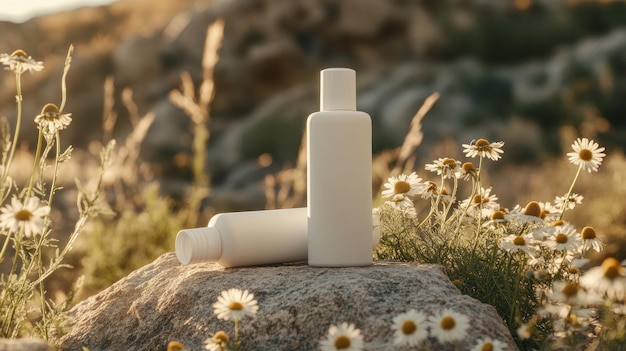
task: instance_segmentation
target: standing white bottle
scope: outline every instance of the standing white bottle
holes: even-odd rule
[[[356,74],[354,70],[345,68],[332,68],[321,71],[320,94],[320,111],[309,115],[307,122],[307,164],[308,251],[308,264],[312,266],[329,267],[364,266],[372,264],[372,146],[371,119],[368,114],[356,110]]]
[[[175,243],[176,254],[179,261],[183,264],[202,262],[216,262],[224,267],[247,266],[303,261],[307,260],[307,209],[302,208],[286,209],[260,211],[252,211],[218,214],[212,217],[207,227],[187,229],[178,232]],[[370,247],[372,244],[372,237],[370,233]]]

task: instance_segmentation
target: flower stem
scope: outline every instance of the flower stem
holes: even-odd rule
[[[564,214],[567,209],[567,205],[570,200],[570,197],[572,193],[575,184],[581,172],[582,167],[582,163],[578,169],[576,174],[569,189],[564,200],[564,204],[563,202],[562,207],[561,213],[559,219],[560,220],[563,218]]]

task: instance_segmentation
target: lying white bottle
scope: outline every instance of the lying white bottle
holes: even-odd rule
[[[321,71],[320,94],[320,111],[310,115],[307,120],[307,205],[309,213],[308,256],[309,265],[328,267],[363,266],[372,264],[371,236],[372,230],[372,144],[371,119],[368,114],[356,110],[356,74],[354,70],[345,68],[332,68]]]
[[[177,235],[175,244],[177,257],[181,264],[186,264],[204,262],[216,262],[225,267],[248,266],[283,263],[303,261],[307,261],[307,231],[308,224],[306,208],[287,209],[226,213],[218,214],[211,218],[207,227],[181,230]],[[375,227],[371,232],[373,248],[378,245],[380,233]]]

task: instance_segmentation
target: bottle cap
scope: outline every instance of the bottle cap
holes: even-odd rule
[[[216,262],[221,258],[222,250],[222,243],[220,234],[218,230],[212,227],[204,227],[200,228],[185,229],[178,232],[175,243],[175,249],[177,257],[181,264],[185,264],[203,262]]]
[[[320,71],[320,111],[337,110],[356,110],[356,72],[348,68],[331,68]]]

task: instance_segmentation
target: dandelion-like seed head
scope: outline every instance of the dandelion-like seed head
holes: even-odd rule
[[[541,214],[541,209],[540,204],[536,201],[530,201],[526,206],[524,210],[524,215],[537,217],[540,218]]]
[[[583,240],[592,240],[597,238],[596,232],[594,228],[589,226],[585,226],[581,231],[581,236]]]

